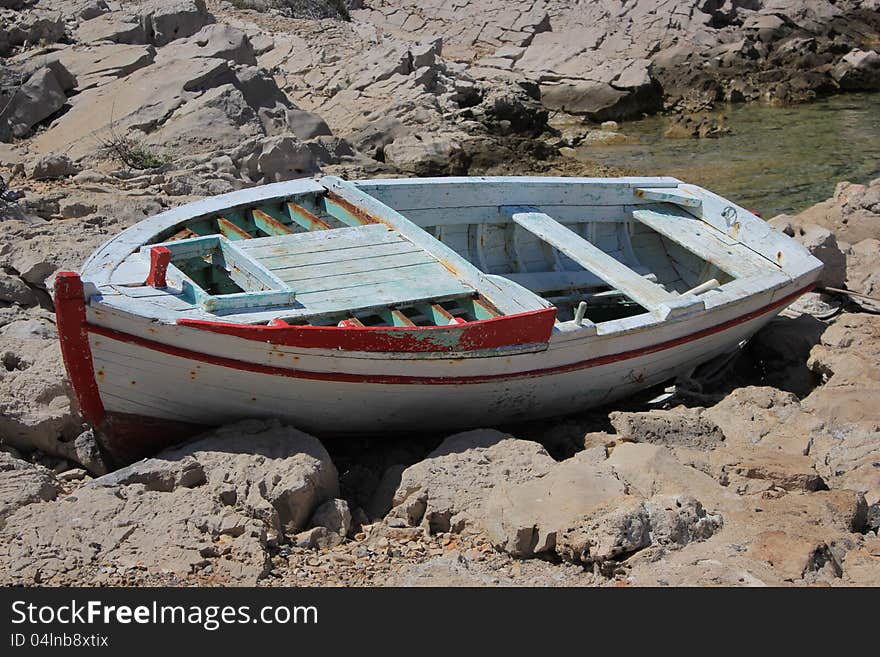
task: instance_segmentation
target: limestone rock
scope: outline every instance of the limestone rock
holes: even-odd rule
[[[303,528],[316,507],[327,499],[338,497],[338,482],[336,470],[327,452],[318,440],[291,427],[283,427],[276,421],[246,421],[219,428],[204,437],[179,448],[162,452],[156,459],[178,461],[189,455],[203,468],[207,481],[206,487],[225,504],[244,510],[250,516],[259,518],[277,531],[295,532]],[[188,476],[197,477],[197,471]]]
[[[425,494],[425,508],[422,517],[414,520],[433,532],[462,531],[470,525],[483,526],[487,517],[486,499],[494,488],[507,482],[514,483],[523,482],[547,474],[555,463],[539,443],[519,440],[498,431],[481,429],[450,436],[424,460],[405,469],[393,497],[392,506],[396,507]]]
[[[266,528],[263,523],[203,494],[201,490],[184,488],[168,493],[146,490],[144,486],[136,484],[122,487],[86,487],[58,503],[25,507],[8,519],[0,546],[0,560],[10,565],[10,570],[2,575],[5,584],[61,584],[82,580],[100,568],[122,571],[145,567],[154,572],[186,576],[196,574],[208,566],[227,582],[253,584],[268,572],[269,564],[266,551]]]
[[[140,9],[140,17],[145,33],[153,45],[162,46],[175,40],[195,34],[213,20],[206,8],[204,0],[152,0],[143,5]]]
[[[71,407],[64,368],[57,340],[19,339],[4,335],[0,356],[0,360],[4,365],[0,379],[0,431],[5,443],[24,451],[41,450],[45,453],[77,461],[73,441],[82,429]]]
[[[261,138],[254,145],[254,150],[240,160],[240,168],[248,177],[251,181],[264,183],[284,181],[309,176],[318,171],[318,166],[314,156],[308,146],[294,137],[280,136]]]
[[[818,283],[823,286],[840,287],[845,284],[847,267],[846,262],[846,256],[838,245],[835,235],[829,229],[813,224],[801,224],[793,227],[789,218],[783,215],[768,222],[779,230],[788,234],[806,247],[812,255],[822,261],[824,267]]]
[[[52,68],[45,67],[36,71],[18,89],[11,93],[8,100],[1,95],[4,104],[9,104],[3,116],[3,121],[8,125],[11,132],[14,136],[23,137],[28,135],[32,127],[48,118],[64,106],[68,100],[61,83]]]
[[[831,74],[843,90],[873,90],[880,89],[880,54],[872,50],[864,51],[855,49],[845,55],[842,59],[832,70]]]
[[[81,170],[65,154],[51,154],[36,158],[25,165],[25,171],[27,176],[33,180],[43,180],[56,179],[76,175]]]
[[[324,527],[329,531],[344,537],[348,534],[351,528],[352,516],[347,502],[342,499],[334,498],[326,501],[315,509],[310,522],[313,527]]]
[[[188,455],[178,460],[167,460],[160,458],[145,459],[93,480],[90,485],[95,486],[126,486],[136,484],[142,484],[146,490],[162,492],[171,492],[178,488],[192,488],[206,483],[206,477],[203,465],[192,457]]]
[[[847,253],[846,288],[870,297],[880,298],[880,271],[876,266],[877,257],[880,252],[880,240],[872,239],[867,239],[854,244]],[[880,302],[875,302],[868,299],[857,297],[852,297],[853,302],[870,310],[880,311]]]
[[[61,491],[61,487],[52,472],[41,466],[32,464],[14,457],[6,452],[0,452],[0,529],[1,531],[7,518],[17,510],[29,504],[54,500]]]
[[[701,449],[713,449],[726,439],[720,428],[697,411],[686,409],[667,411],[651,411],[634,413],[628,412],[612,412],[608,417],[622,440],[667,445],[681,445]]]
[[[621,504],[626,494],[625,488],[608,467],[598,467],[584,459],[584,452],[556,465],[545,476],[524,481],[504,483],[496,487],[486,502],[486,528],[493,545],[514,556],[526,557],[545,552],[553,553],[557,546],[558,535],[585,517],[590,517],[600,508]]]
[[[676,495],[689,494],[696,497],[711,508],[719,508],[724,506],[731,494],[711,476],[696,468],[682,463],[674,455],[670,449],[659,445],[628,443],[623,443],[614,448],[607,462],[618,479],[627,484],[631,493],[647,498],[657,495]]]
[[[778,449],[791,454],[807,454],[810,444],[812,429],[819,429],[816,421],[806,415],[795,395],[769,387],[750,386],[735,390],[717,404],[705,411],[704,416],[718,426],[723,432],[729,444],[749,446],[757,444]]]
[[[37,304],[37,298],[34,292],[21,278],[0,272],[0,302],[13,303],[23,306],[31,306]]]
[[[561,534],[558,545],[559,555],[570,561],[599,564],[628,555],[650,546],[666,549],[678,549],[692,542],[707,540],[724,525],[720,516],[707,513],[698,501],[688,496],[660,496],[645,500],[632,496],[619,505],[611,505],[587,518],[583,519]]]
[[[210,24],[187,38],[178,40],[166,47],[161,49],[157,58],[159,62],[175,59],[189,59],[197,57],[205,57],[222,59],[245,65],[256,65],[257,61],[250,41],[246,33],[239,29],[221,24]]]
[[[105,82],[113,78],[123,77],[153,63],[155,56],[155,49],[149,45],[137,45],[110,43],[99,43],[85,46],[76,46],[64,49],[57,54],[58,59],[71,74],[77,77],[77,87],[81,90],[98,83]]]

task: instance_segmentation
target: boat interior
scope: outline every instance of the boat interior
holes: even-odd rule
[[[542,185],[482,184],[477,180],[430,184],[417,181],[364,181],[358,184],[324,177],[322,190],[225,209],[190,219],[163,232],[141,249],[140,257],[151,257],[152,288],[157,288],[155,270],[162,269],[161,284],[173,289],[183,305],[223,321],[262,324],[280,321],[295,325],[334,326],[443,326],[556,307],[558,323],[597,324],[672,307],[691,306],[733,281],[766,275],[774,263],[693,215],[701,200],[681,190],[674,179],[658,179],[655,186],[636,187],[624,184]]]

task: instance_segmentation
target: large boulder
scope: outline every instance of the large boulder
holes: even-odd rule
[[[0,451],[0,531],[3,527],[7,518],[20,508],[30,504],[54,500],[62,489],[54,474],[45,467],[32,464],[17,458],[6,452]]]
[[[212,24],[206,26],[188,38],[178,40],[159,51],[159,62],[174,59],[187,59],[197,57],[208,57],[224,59],[243,65],[256,65],[257,61],[250,40],[245,32],[236,28],[221,24]]]
[[[479,529],[485,526],[489,513],[485,507],[487,498],[493,489],[505,483],[519,483],[543,476],[551,470],[555,462],[540,444],[515,438],[495,430],[481,429],[453,435],[447,438],[423,460],[399,472],[400,479],[395,489],[388,485],[381,488],[386,491],[393,490],[393,495],[387,506],[393,507],[391,513],[404,516],[413,525],[421,525],[433,532],[464,531],[470,527]],[[380,500],[372,505],[377,508],[384,506]]]
[[[867,239],[854,244],[847,252],[846,288],[867,297],[880,298],[880,270],[877,266],[877,258],[880,253],[880,240],[874,239]],[[853,301],[869,310],[880,311],[880,302],[862,297],[852,297]]]
[[[39,152],[65,151],[74,159],[100,150],[103,144],[115,141],[132,131],[151,132],[188,101],[202,94],[205,90],[232,82],[235,78],[226,61],[215,58],[195,58],[190,60],[174,60],[161,65],[142,68],[125,77],[117,79],[101,86],[86,90],[76,96],[71,109],[32,142],[32,150]]]
[[[162,46],[175,40],[195,34],[205,26],[213,22],[213,17],[208,13],[204,0],[151,0],[140,8],[140,15],[144,30],[150,42],[157,46]]]
[[[277,182],[310,176],[320,169],[311,149],[304,143],[294,137],[277,135],[273,137],[258,138],[247,144],[246,148],[249,152],[241,158],[239,164],[241,172],[253,182],[264,183]]]
[[[28,135],[32,127],[50,117],[67,103],[64,80],[59,80],[58,69],[64,69],[57,64],[53,67],[47,66],[36,71],[18,88],[5,93],[11,97],[5,100],[4,94],[0,94],[0,101],[8,104],[4,111],[2,120],[8,127],[9,132],[16,137],[24,137]],[[0,135],[4,131],[0,127]]]
[[[599,467],[584,452],[555,466],[544,476],[523,481],[508,481],[496,487],[486,501],[486,530],[494,545],[514,556],[527,557],[542,553],[555,553],[559,533],[604,508],[621,504],[626,496],[626,488],[608,467]]]
[[[864,51],[856,49],[845,55],[837,65],[830,72],[841,88],[849,91],[864,90],[875,90],[880,89],[880,54],[872,50]]]
[[[81,431],[81,425],[71,405],[64,367],[57,339],[19,339],[4,334],[0,348],[0,407],[0,433],[5,443],[23,451],[38,450],[78,462],[74,440]]]

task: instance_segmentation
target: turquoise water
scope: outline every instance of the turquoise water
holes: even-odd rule
[[[599,147],[585,146],[578,149],[577,157],[632,170],[641,175],[670,175],[707,188],[768,218],[783,212],[797,212],[832,195],[836,183],[842,180],[863,183],[880,176],[880,93],[842,95],[812,103],[788,107],[773,107],[755,104],[729,106],[722,112],[734,133],[717,139],[668,139],[663,137],[669,119],[656,117],[621,124],[620,132],[638,139],[638,143]]]

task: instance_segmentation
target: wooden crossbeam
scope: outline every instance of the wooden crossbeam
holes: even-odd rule
[[[183,228],[168,239],[167,241],[173,241],[195,237],[199,237],[198,233],[193,231],[188,228]]]
[[[454,323],[455,317],[448,311],[439,304],[421,304],[416,307],[424,316],[434,322],[435,325],[442,326]]]
[[[393,309],[387,310],[381,312],[383,319],[390,324],[394,326],[417,326],[414,322],[401,311],[396,309]]]
[[[256,227],[269,235],[283,235],[292,233],[292,230],[262,210],[260,209],[253,209],[251,212],[254,223]]]
[[[533,208],[525,207],[501,207],[502,212],[508,216],[516,223],[551,245],[607,283],[611,287],[621,291],[629,298],[649,310],[657,310],[661,304],[675,302],[677,297],[660,286],[649,281],[551,217]]]
[[[487,303],[485,301],[475,297],[472,301],[474,309],[474,313],[477,319],[490,319],[494,317],[498,317],[499,313]]]
[[[224,217],[218,217],[216,220],[220,231],[226,238],[233,241],[238,240],[251,239],[251,235],[241,228]]]
[[[288,202],[286,205],[288,214],[293,221],[310,231],[319,230],[325,230],[330,229],[330,225],[305,208],[293,202]]]
[[[327,212],[344,223],[353,226],[363,225],[375,223],[375,219],[365,210],[339,195],[332,192],[328,191],[324,198],[324,202]]]

